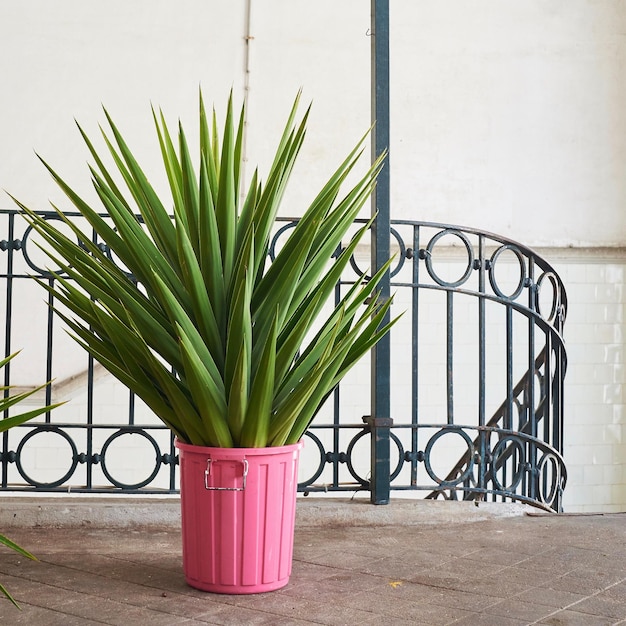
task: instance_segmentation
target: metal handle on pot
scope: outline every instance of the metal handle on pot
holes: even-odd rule
[[[209,486],[209,479],[211,468],[212,459],[208,457],[207,462],[207,466],[205,472],[205,490],[230,491],[244,491],[246,487],[247,478],[248,472],[248,462],[245,458],[240,461],[243,465],[243,478],[242,487],[219,487]]]

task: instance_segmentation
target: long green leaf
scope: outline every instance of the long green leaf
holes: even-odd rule
[[[228,396],[227,419],[231,435],[236,445],[241,446],[241,434],[245,419],[247,409],[249,405],[250,368],[249,364],[250,358],[250,352],[244,343],[242,343],[232,377]]]
[[[235,133],[233,125],[232,93],[228,103],[226,119],[224,124],[223,139],[219,175],[219,189],[215,207],[223,262],[224,280],[225,284],[229,286],[232,273],[235,253],[237,210],[237,203],[236,190],[239,182],[235,180]]]
[[[224,281],[223,265],[220,248],[217,244],[219,240],[219,232],[207,168],[207,163],[202,155],[199,185],[199,201],[200,205],[199,226],[199,264],[206,290],[208,295],[219,327],[222,333],[222,340],[225,340],[226,315],[225,308],[225,294],[226,288]]]
[[[216,317],[197,258],[194,253],[193,246],[186,230],[179,224],[177,229],[178,249],[183,281],[190,299],[196,325],[219,369],[224,366],[223,355],[223,341],[219,323]]]
[[[181,165],[177,157],[170,131],[164,117],[163,113],[160,109],[158,118],[153,108],[153,118],[155,127],[159,141],[162,159],[169,184],[175,209],[180,214],[184,213],[182,185],[182,170]]]
[[[199,356],[210,375],[215,385],[219,388],[221,393],[225,395],[225,391],[221,374],[213,356],[202,338],[193,321],[182,307],[176,298],[159,276],[155,276],[155,282],[158,286],[161,300],[165,307],[172,323],[179,326],[192,343],[195,351]]]
[[[250,397],[241,436],[241,447],[267,447],[269,438],[270,422],[274,393],[275,366],[276,360],[276,346],[279,311],[277,307],[271,331],[264,346],[260,362],[251,385]]]
[[[223,392],[215,383],[203,360],[196,350],[196,345],[186,334],[182,326],[177,326],[181,339],[181,346],[185,363],[184,376],[189,385],[191,394],[195,398],[197,410],[201,416],[207,439],[208,444],[219,447],[233,447],[233,439],[227,423],[227,408]]]

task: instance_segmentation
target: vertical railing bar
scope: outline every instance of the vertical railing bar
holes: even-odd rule
[[[340,481],[339,472],[340,437],[340,432],[339,428],[340,424],[340,386],[337,386],[333,393],[333,425],[336,427],[332,429],[333,443],[333,450],[332,463],[333,477],[332,481],[333,487],[337,487]],[[335,287],[335,308],[341,300],[341,288],[339,282]]]
[[[544,376],[543,385],[544,407],[543,419],[544,421],[544,441],[550,445],[554,446],[554,442],[551,440],[553,419],[551,386],[552,374],[551,341],[550,332],[545,332],[545,339]]]
[[[93,483],[93,432],[94,402],[95,398],[94,377],[94,358],[88,354],[87,369],[87,408],[86,415],[87,429],[86,437],[87,453],[86,480],[87,488],[91,490]],[[95,229],[92,229],[92,240],[96,245],[98,242],[98,237]]]
[[[420,259],[418,252],[420,248],[420,228],[417,224],[413,229],[412,289],[412,303],[411,307],[412,315],[411,325],[412,347],[411,407],[411,422],[414,427],[411,430],[411,485],[417,485],[418,464],[417,455],[419,449],[419,433],[418,429],[419,419],[419,327],[420,311],[419,307],[420,295],[419,290],[420,268],[419,263]]]
[[[506,321],[506,378],[507,408],[504,417],[504,429],[513,430],[513,390],[514,386],[513,363],[513,330],[512,307],[507,304],[505,309]]]
[[[336,427],[332,429],[333,437],[333,483],[332,481],[333,487],[337,487],[340,481],[339,472],[340,440],[340,390],[340,386],[337,386],[333,393],[333,423]]]
[[[45,380],[50,381],[53,377],[53,343],[54,321],[54,314],[53,310],[54,302],[54,297],[49,290],[48,295],[47,326],[46,353],[46,375]],[[52,404],[52,385],[47,385],[45,392],[45,401],[46,405]],[[45,415],[45,424],[51,424],[51,414],[49,410]],[[49,287],[52,288],[54,284],[54,278],[50,277],[48,280]]]
[[[479,350],[478,359],[478,427],[485,426],[486,420],[486,400],[485,396],[486,374],[486,306],[485,298],[486,288],[486,273],[488,269],[485,248],[485,239],[483,235],[479,235],[478,242],[478,260],[477,265],[479,274],[478,281],[478,318],[479,322],[478,335]],[[487,488],[486,480],[488,459],[487,455],[488,441],[486,432],[483,430],[479,432],[479,456],[480,462],[478,482],[478,486],[483,489]],[[492,471],[495,472],[495,466]]]
[[[448,424],[454,424],[454,374],[453,370],[454,366],[453,352],[454,346],[454,318],[454,303],[453,292],[450,290],[446,290],[446,400],[447,410],[446,412]]]
[[[506,368],[506,408],[504,412],[502,427],[507,430],[513,430],[513,331],[512,308],[508,303],[505,308],[506,344],[505,348]],[[508,466],[505,462],[502,467],[502,477],[501,484],[506,485],[508,474]],[[518,454],[516,448],[513,454],[513,467],[517,467],[516,461]],[[498,469],[494,467],[492,471],[495,473]]]
[[[534,386],[535,376],[535,352],[536,346],[534,317],[528,316],[528,379],[527,402],[528,418],[530,425],[530,434],[533,438],[537,436],[537,425],[535,407],[535,390]],[[535,498],[537,493],[537,483],[536,479],[537,465],[537,460],[536,447],[529,443],[528,452],[528,462],[530,466],[531,476],[527,487],[528,491],[527,495],[532,498]],[[536,293],[534,259],[530,257],[528,267],[530,283],[529,292],[529,309],[536,312]]]
[[[87,449],[86,484],[87,488],[91,490],[93,483],[93,434],[94,398],[95,393],[94,386],[94,360],[92,356],[88,354],[87,377],[87,396],[86,419],[87,423],[86,442]]]
[[[174,440],[174,435],[170,432],[169,442],[170,440],[169,455],[170,460],[169,469],[169,490],[172,491],[176,489],[176,470],[177,464],[175,461],[177,457],[177,451],[175,447]]]
[[[478,420],[479,426],[485,426],[486,420],[486,404],[485,394],[486,372],[486,315],[485,298],[486,282],[485,277],[487,261],[485,257],[485,245],[484,236],[479,236],[478,251],[479,256],[478,263],[479,276],[478,281],[479,285],[478,289],[479,293],[478,297],[479,313],[479,327],[478,331],[479,337],[478,373],[479,383],[479,391]]]
[[[5,343],[4,358],[8,357],[11,353],[11,326],[12,310],[13,288],[13,249],[14,227],[14,220],[15,216],[12,212],[9,216],[9,227],[7,235],[8,247],[6,251],[8,256],[7,259],[7,286],[6,291],[7,301],[5,325]],[[8,386],[10,379],[10,364],[6,364],[4,371],[4,386]],[[8,396],[8,390],[5,390],[5,396]]]
[[[132,427],[135,423],[135,417],[136,397],[135,393],[129,390],[128,411],[128,425]]]
[[[543,394],[543,439],[549,445],[553,446],[553,441],[551,441],[553,417],[551,391],[551,382],[552,375],[551,368],[551,346],[550,333],[546,331],[545,336],[544,351],[545,349],[544,366]],[[548,472],[546,471],[543,476],[543,485],[544,493],[548,493],[547,485],[548,477]]]
[[[557,343],[558,355],[555,354],[554,374],[553,385],[553,397],[555,405],[554,414],[554,445],[559,452],[563,453],[563,432],[562,428],[563,424],[563,387],[562,382],[564,377],[563,368],[563,363],[565,356],[562,352],[561,345]],[[556,277],[557,283],[555,286],[556,308],[555,312],[554,325],[559,334],[562,335],[563,327],[563,319],[562,315],[564,308],[563,297],[560,280]]]
[[[8,230],[7,237],[8,247],[6,251],[8,255],[7,260],[6,306],[4,359],[11,354],[11,337],[12,317],[13,295],[13,244],[15,233],[15,215],[12,211],[8,216]],[[2,467],[2,488],[7,488],[8,484],[8,459],[3,458]],[[10,370],[11,364],[8,362],[4,369],[4,379],[3,386],[7,388],[10,384]],[[9,446],[9,431],[3,432],[3,445],[2,450],[8,452]],[[9,394],[9,390],[5,389],[3,396],[6,398]],[[8,417],[8,410],[5,410],[3,418]]]
[[[554,419],[555,425],[554,444],[557,450],[561,453],[563,452],[563,422],[564,418],[563,403],[563,363],[565,356],[561,353],[562,349],[559,343],[558,347],[559,355],[555,359],[554,391],[555,413]]]

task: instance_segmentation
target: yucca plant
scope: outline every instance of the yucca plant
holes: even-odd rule
[[[8,417],[8,411],[13,407],[47,386],[47,383],[41,386],[18,394],[10,395],[11,388],[7,386],[0,386],[0,413],[3,417],[0,421],[0,432],[4,432],[10,428],[21,424],[55,408],[58,404],[36,408],[29,411]],[[0,543],[8,547],[24,557],[34,560],[37,558],[4,535],[0,534]],[[0,583],[0,593],[4,594],[18,609],[20,607],[5,587]],[[4,368],[18,353],[14,353],[0,360],[0,369]]]
[[[104,249],[55,206],[58,215],[74,234],[74,241],[42,216],[20,204],[28,221],[44,239],[49,256],[58,264],[54,284],[41,283],[70,313],[57,310],[78,342],[105,367],[139,396],[183,443],[220,447],[264,447],[298,442],[324,401],[349,369],[390,329],[385,321],[391,301],[379,302],[376,287],[387,266],[368,279],[360,276],[331,313],[322,312],[349,260],[370,224],[364,224],[335,260],[335,254],[372,191],[382,160],[376,161],[353,187],[340,197],[340,189],[363,151],[364,137],[319,192],[271,263],[267,255],[281,200],[303,141],[309,110],[297,121],[298,95],[293,106],[264,184],[255,170],[246,193],[241,193],[244,108],[236,119],[231,94],[221,134],[215,112],[209,115],[199,94],[199,161],[194,165],[185,132],[179,122],[176,144],[161,111],[151,110],[172,198],[161,201],[106,109],[109,130],[102,133],[114,166],[107,166],[87,134],[78,126],[96,165],[90,167],[93,185],[102,206],[96,209],[79,196],[52,167],[44,163],[58,185],[104,243]]]

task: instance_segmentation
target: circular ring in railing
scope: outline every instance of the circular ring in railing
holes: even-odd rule
[[[41,426],[34,429],[25,436],[19,443],[16,453],[16,466],[20,474],[28,484],[32,485],[39,488],[54,488],[60,486],[72,476],[79,462],[77,448],[71,437],[64,431],[57,427],[51,426]],[[23,466],[22,459],[23,450],[26,444],[33,438],[42,433],[52,433],[58,435],[68,443],[71,451],[72,462],[68,471],[58,480],[46,482],[37,481],[29,476]],[[49,450],[49,445],[45,447]]]
[[[425,468],[428,474],[440,487],[445,488],[454,487],[468,478],[471,474],[474,462],[474,445],[472,440],[468,434],[461,429],[455,428],[453,429],[443,428],[430,438],[424,452],[424,462]],[[468,460],[467,466],[460,476],[453,480],[448,481],[437,476],[432,467],[430,461],[430,454],[435,443],[442,437],[448,434],[454,434],[458,435],[464,440],[467,447]]]
[[[298,488],[300,489],[309,486],[315,482],[323,472],[325,464],[325,449],[320,439],[309,430],[305,432],[305,436],[306,436],[313,440],[316,445],[319,452],[320,461],[317,468],[311,477],[298,483]]]
[[[390,233],[397,242],[398,248],[397,253],[395,253],[397,260],[396,264],[390,268],[390,277],[394,277],[401,270],[404,265],[406,257],[406,246],[400,234],[394,228],[390,228]],[[365,280],[371,280],[371,275],[365,273],[365,271],[359,266],[353,254],[350,259],[350,264],[356,274],[360,276],[365,275]],[[391,256],[395,256],[393,252]]]
[[[561,467],[560,460],[552,451],[545,452],[537,464],[537,481],[538,485],[537,489],[539,501],[553,508],[554,501],[558,494],[559,486],[561,479]],[[546,494],[546,485],[550,485]]]
[[[369,486],[369,481],[365,478],[361,477],[356,471],[353,466],[352,461],[352,453],[355,446],[361,438],[367,435],[371,435],[369,429],[365,428],[359,432],[356,436],[352,438],[348,446],[347,451],[346,465],[350,474],[356,480],[363,486]]]
[[[395,267],[392,267],[390,271],[390,277],[396,276],[400,271],[404,265],[405,261],[407,257],[407,251],[406,246],[401,236],[394,228],[390,228],[390,232],[394,237],[398,243],[397,260]],[[392,252],[391,257],[394,253]]]
[[[277,249],[277,244],[279,240],[287,231],[296,227],[298,222],[296,221],[291,221],[282,226],[273,236],[271,240],[268,253],[271,260],[273,262],[278,254]]]
[[[29,225],[25,231],[22,240],[22,253],[27,265],[39,275],[49,277],[52,273],[61,274],[62,270],[59,268],[53,269],[40,267],[35,261],[29,252],[29,242],[31,241],[31,237],[38,234],[31,224]],[[64,224],[63,220],[56,214],[46,215],[46,221],[59,221]],[[37,243],[32,244],[40,253],[45,255],[45,253],[40,250]],[[46,254],[46,258],[51,261],[51,260]],[[77,245],[81,245],[80,240]]]
[[[158,473],[162,463],[160,450],[158,445],[154,438],[145,431],[137,428],[123,428],[116,432],[107,439],[102,448],[100,461],[103,473],[110,482],[115,486],[122,489],[138,489],[147,485],[155,478]],[[155,455],[155,466],[150,475],[145,479],[132,484],[124,483],[115,479],[108,470],[106,464],[106,456],[109,446],[118,438],[125,435],[138,435],[147,439],[154,449]]]
[[[514,490],[523,478],[525,463],[525,450],[523,445],[519,438],[512,435],[509,435],[502,438],[493,449],[492,453],[491,468],[492,480],[497,490],[504,492]],[[517,460],[515,471],[508,484],[504,485],[498,478],[498,472],[503,472],[503,469],[507,467],[506,462],[506,456],[512,456]],[[502,469],[498,468],[498,463],[502,457],[504,464]]]
[[[399,460],[394,471],[390,475],[390,482],[394,480],[398,476],[404,465],[404,448],[399,438],[390,430],[390,439],[395,443],[398,450],[398,454]]]
[[[489,280],[492,287],[497,296],[505,300],[515,300],[521,293],[526,283],[526,268],[525,257],[517,247],[509,243],[498,248],[493,254],[490,260],[489,271]],[[500,288],[496,279],[496,270],[497,262],[504,252],[512,252],[519,264],[519,280],[513,292],[507,295]]]
[[[553,322],[560,311],[560,299],[558,279],[553,272],[544,272],[539,278],[536,283],[535,298],[535,308],[538,314],[547,322]],[[542,311],[541,295],[546,279],[550,283],[552,290],[550,307],[549,305],[550,312],[547,317]]]
[[[354,437],[353,437],[348,446],[346,456],[346,465],[352,477],[364,486],[369,486],[370,481],[360,476],[353,467],[352,460],[352,453],[355,446],[362,437],[371,434],[370,430],[366,428],[361,431]],[[398,462],[395,468],[391,473],[390,480],[391,481],[397,477],[402,469],[404,464],[404,455],[402,443],[396,435],[390,431],[390,439],[395,443],[398,450]]]
[[[453,288],[458,287],[467,281],[471,275],[474,268],[474,253],[473,248],[467,236],[460,231],[448,228],[439,232],[431,238],[426,248],[425,261],[427,270],[432,279],[441,286]],[[463,274],[457,281],[447,281],[440,277],[435,271],[433,267],[433,251],[437,243],[445,236],[452,236],[458,238],[463,244],[467,253],[467,265]]]

